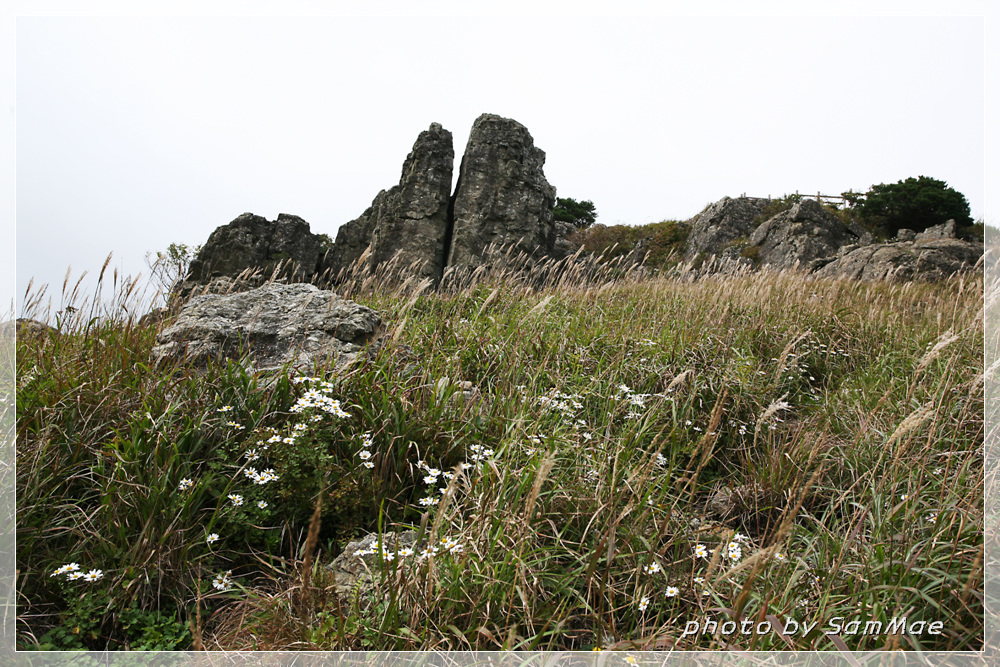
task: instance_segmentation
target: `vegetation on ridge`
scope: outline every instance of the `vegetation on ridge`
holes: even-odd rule
[[[205,368],[149,366],[156,331],[127,316],[93,319],[85,306],[61,314],[58,333],[17,341],[18,642],[22,648],[293,649],[838,649],[822,631],[830,619],[942,621],[942,634],[840,635],[849,649],[979,649],[983,634],[984,279],[972,275],[935,284],[894,285],[802,280],[798,275],[768,273],[684,283],[622,270],[582,274],[540,266],[533,280],[495,265],[486,273],[453,278],[436,294],[362,278],[342,286],[343,295],[382,311],[389,326],[380,349],[348,373],[259,377],[230,361]],[[373,587],[339,598],[326,564],[355,536],[414,528],[428,541],[412,554],[377,554]],[[810,634],[684,634],[687,621],[819,621]]]

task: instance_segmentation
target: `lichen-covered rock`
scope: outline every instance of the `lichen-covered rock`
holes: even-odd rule
[[[689,261],[700,254],[721,256],[722,252],[736,240],[750,236],[754,230],[754,220],[772,200],[762,198],[740,197],[736,198],[724,197],[690,220],[691,230],[685,243],[684,258]]]
[[[953,239],[957,238],[956,223],[955,219],[949,219],[944,223],[930,227],[915,235],[914,241],[925,241],[945,238],[949,239]]]
[[[159,333],[152,355],[155,362],[167,359],[183,359],[196,364],[210,360],[237,359],[247,353],[250,366],[258,370],[274,370],[290,363],[292,368],[311,369],[315,363],[333,362],[338,369],[351,363],[378,332],[382,320],[375,311],[308,284],[270,284],[249,291],[230,294],[209,294],[193,297],[185,304],[173,324]]]
[[[340,595],[349,596],[359,588],[363,592],[371,587],[373,569],[377,567],[378,557],[376,553],[380,547],[394,559],[399,550],[407,548],[417,551],[418,546],[416,542],[417,532],[412,529],[397,534],[389,533],[384,535],[380,544],[378,533],[371,533],[360,539],[349,543],[340,554],[326,567],[333,572],[336,592]]]
[[[311,233],[309,224],[297,215],[280,214],[274,222],[250,213],[244,213],[229,223],[215,229],[191,264],[185,281],[176,288],[184,297],[218,277],[234,278],[247,271],[259,273],[263,279],[269,279],[280,264],[282,268],[279,276],[287,280],[302,281],[311,279],[317,270],[321,253],[322,240],[320,236]]]
[[[816,271],[814,275],[820,278],[846,278],[870,281],[880,280],[895,282],[940,280],[958,272],[971,271],[977,266],[983,255],[983,245],[950,238],[932,238],[924,241],[875,244],[857,248],[846,253]]]
[[[378,267],[395,258],[398,266],[405,269],[414,265],[415,271],[406,273],[438,281],[443,271],[454,158],[452,134],[437,123],[432,123],[427,131],[421,132],[404,164],[398,185],[380,192],[366,211],[357,219],[340,227],[334,248],[324,263],[333,276],[357,263],[366,250],[371,250],[362,268],[367,270]]]
[[[835,258],[839,247],[860,241],[858,235],[833,214],[826,210],[814,199],[803,199],[787,210],[762,223],[750,236],[749,244],[759,266],[768,266],[775,269],[787,269],[796,267],[810,271]]]
[[[553,212],[556,196],[555,189],[546,180],[543,171],[545,153],[534,146],[533,140],[527,129],[517,121],[490,114],[483,114],[474,123],[462,161],[458,181],[453,199],[453,228],[447,266],[476,267],[489,259],[483,255],[487,248],[514,247],[529,257],[539,259],[551,256],[556,240]]]

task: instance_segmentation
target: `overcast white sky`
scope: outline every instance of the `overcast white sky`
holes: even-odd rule
[[[996,224],[986,207],[986,60],[988,17],[775,16],[795,4],[750,2],[732,5],[757,16],[531,17],[158,17],[154,18],[22,16],[16,19],[16,191],[16,307],[29,281],[52,284],[56,297],[67,270],[96,274],[109,251],[121,273],[145,272],[144,254],[172,243],[203,244],[213,229],[248,211],[273,219],[280,212],[300,215],[317,231],[335,236],[338,226],[360,215],[379,191],[395,184],[417,134],[438,121],[455,136],[456,172],[473,120],[484,111],[521,121],[547,155],[545,174],[561,196],[593,200],[605,225],[686,218],[725,195],[775,196],[794,191],[831,194],[922,174],[944,180],[967,196],[974,215]],[[916,3],[817,4],[824,11],[883,13],[904,6],[917,13],[985,13],[985,3]],[[255,3],[255,11],[322,13],[348,5]],[[79,3],[21,3],[14,14],[77,13]],[[204,5],[150,3],[161,12],[205,12]],[[11,303],[9,267],[4,266],[0,303]],[[130,5],[95,3],[107,14]],[[230,3],[210,5],[218,15],[231,13]],[[602,3],[581,3],[578,8],[599,11]],[[0,108],[14,117],[14,100]]]

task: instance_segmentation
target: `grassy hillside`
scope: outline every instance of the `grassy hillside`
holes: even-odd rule
[[[359,282],[343,288],[349,297],[381,311],[388,325],[379,350],[348,373],[258,377],[229,362],[206,369],[153,368],[149,360],[156,332],[123,315],[102,321],[67,313],[58,334],[19,340],[17,361],[18,633],[23,648],[394,649],[816,649],[971,649],[982,647],[984,490],[984,285],[981,277],[903,286],[806,280],[790,273],[688,282],[609,272],[596,276],[548,273],[531,282],[498,270],[436,293]],[[338,598],[327,564],[353,537],[415,528],[437,553],[376,555],[373,585]],[[823,636],[832,619],[886,622],[905,615],[908,623],[941,621],[941,634]],[[684,632],[704,620],[769,622],[772,631],[759,634]],[[811,633],[773,630],[788,619],[818,625]]]

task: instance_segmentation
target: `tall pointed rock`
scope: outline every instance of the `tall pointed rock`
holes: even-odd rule
[[[451,240],[447,266],[477,266],[485,261],[484,251],[491,243],[496,246],[513,244],[528,255],[540,259],[551,255],[557,235],[553,220],[556,189],[548,183],[543,172],[545,153],[534,146],[532,137],[524,126],[513,120],[490,114],[482,114],[474,123],[462,161],[453,203]]]
[[[371,249],[365,266],[377,267],[396,257],[397,265],[404,268],[416,264],[416,275],[438,281],[443,270],[454,157],[452,134],[437,123],[432,123],[427,131],[421,132],[404,163],[399,184],[378,194],[368,209],[358,218],[341,226],[333,249],[327,257],[327,267],[333,276],[357,262],[366,250]]]

